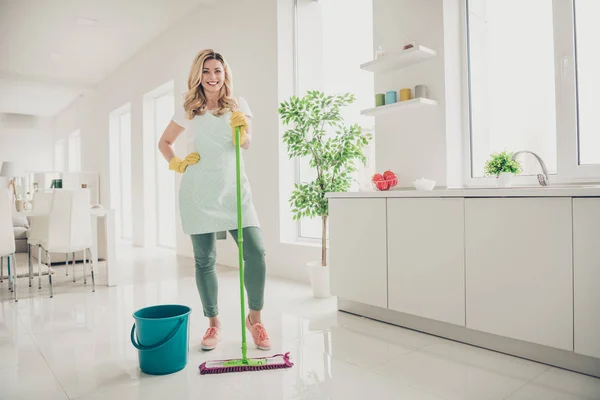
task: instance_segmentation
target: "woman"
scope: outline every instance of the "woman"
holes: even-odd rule
[[[205,315],[209,320],[209,325],[201,344],[202,350],[213,350],[220,340],[221,326],[218,315],[218,283],[215,269],[216,253],[216,232],[229,231],[237,244],[237,208],[236,183],[235,128],[240,126],[240,147],[248,150],[251,140],[251,112],[245,100],[232,98],[232,76],[228,64],[220,54],[208,49],[200,52],[193,61],[188,80],[188,89],[182,109],[177,111],[159,141],[159,149],[169,164],[170,169],[183,174],[179,195],[180,214],[184,232],[191,236],[195,258],[196,282]],[[266,274],[265,255],[259,222],[253,205],[250,186],[243,168],[243,160],[240,160],[241,171],[243,231],[245,270],[244,280],[248,297],[249,313],[246,319],[246,326],[252,335],[255,345],[262,350],[270,350],[270,341],[261,320]],[[173,145],[175,141],[186,128],[188,132],[188,154],[183,160],[175,156]]]

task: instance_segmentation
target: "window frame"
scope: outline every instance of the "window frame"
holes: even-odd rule
[[[64,172],[68,168],[67,161],[67,142],[64,137],[63,139],[56,140],[54,144],[54,170],[58,172]],[[61,160],[59,163],[59,159]]]
[[[287,0],[291,1],[293,12],[292,37],[293,48],[292,55],[293,73],[292,78],[293,82],[292,89],[293,95],[300,96],[303,87],[309,79],[303,74],[305,66],[299,64],[299,58],[304,55],[303,51],[306,44],[300,41],[302,24],[303,18],[304,7],[319,7],[319,27],[314,27],[316,31],[320,31],[324,35],[332,25],[327,25],[325,18],[331,18],[332,9],[328,8],[324,9],[325,5],[318,5],[318,0]],[[321,245],[322,237],[322,221],[320,217],[312,219],[305,217],[293,222],[293,242],[305,245]],[[292,161],[293,171],[289,171],[289,176],[293,175],[294,183],[300,184],[310,179],[306,172],[307,161],[297,158]],[[373,133],[375,129],[375,124],[372,118],[357,115],[357,123],[361,125],[363,129]],[[373,164],[374,150],[374,136],[373,141],[365,151],[369,161],[367,169]],[[331,72],[324,68],[321,75],[316,79],[327,88],[327,82],[334,84],[326,78]],[[368,46],[370,55],[374,50],[371,38],[363,44]],[[361,7],[372,7],[371,0],[363,3]],[[331,31],[324,37],[324,42],[328,43],[326,37],[331,42]],[[358,175],[362,172],[360,167],[355,176],[355,183],[358,184]],[[358,18],[363,18],[363,13],[354,15]],[[364,25],[366,30],[372,30],[371,26]],[[368,90],[370,94],[374,91],[374,87]],[[315,233],[317,224],[319,235]],[[358,69],[358,63],[352,62]],[[327,223],[327,232],[329,232],[329,223]],[[360,108],[369,108],[364,105]],[[364,97],[356,97],[363,100]],[[362,51],[366,51],[361,46]],[[368,118],[369,121],[363,120]]]
[[[600,182],[600,164],[579,164],[578,100],[577,95],[576,37],[575,0],[552,0],[553,8],[553,21],[554,29],[556,108],[556,131],[557,173],[549,175],[550,184],[561,184],[595,182]],[[465,156],[463,161],[464,181],[466,187],[489,186],[495,184],[495,177],[474,177],[472,172],[473,148],[472,144],[471,109],[470,55],[469,42],[468,5],[470,0],[460,0],[460,14],[462,74],[463,138],[463,148]],[[514,178],[514,186],[539,186],[536,175],[520,175]]]
[[[112,189],[110,195],[111,208],[117,209],[117,217],[116,226],[120,241],[133,242],[135,234],[135,224],[133,220],[133,192],[129,189],[132,201],[130,210],[128,210],[128,214],[131,219],[131,230],[130,235],[124,235],[123,215],[124,193],[122,174],[118,173],[123,165],[123,150],[121,144],[122,139],[121,122],[121,118],[128,115],[130,127],[129,132],[130,150],[132,145],[133,130],[131,125],[133,120],[132,106],[132,102],[128,102],[123,105],[111,111],[108,116],[109,124],[109,177],[111,188],[116,183],[119,188],[117,197]],[[133,179],[131,169],[133,162],[131,154],[129,156],[129,168],[130,179]],[[118,149],[118,155],[113,152],[113,148]]]
[[[293,0],[293,96],[300,96],[299,81],[300,83],[299,74],[299,53],[298,55],[299,47],[299,13],[298,0]],[[294,240],[297,242],[309,244],[320,244],[322,239],[319,237],[303,236],[302,231],[302,219],[294,221]],[[294,181],[297,185],[301,183],[301,160],[297,157],[294,161]]]
[[[150,107],[152,111],[152,133],[155,144],[163,132],[158,129],[157,100],[166,96],[172,96],[175,100],[174,81],[171,80],[146,94],[146,97],[151,103]],[[160,220],[159,193],[159,189],[161,185],[158,174],[154,170],[154,197],[153,202],[155,208],[154,213],[156,233],[155,242],[157,247],[173,250],[177,248],[177,241],[172,245],[161,243],[160,234]],[[153,158],[154,167],[158,168],[160,163],[162,162],[160,153],[156,151],[153,152],[154,160]],[[172,188],[175,201],[175,206],[177,206],[177,181],[175,178]],[[176,210],[172,209],[175,226],[175,235],[177,231],[177,223]],[[173,103],[173,109],[175,112],[175,103]]]
[[[82,172],[81,165],[81,132],[79,128],[68,135],[68,166],[67,168],[69,172]],[[77,150],[74,158],[72,152],[73,150]],[[72,165],[72,161],[75,161],[75,165]]]

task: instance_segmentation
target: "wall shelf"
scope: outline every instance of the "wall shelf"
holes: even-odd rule
[[[434,100],[425,98],[417,98],[409,100],[403,101],[378,107],[362,110],[360,115],[375,116],[383,115],[396,112],[396,111],[408,108],[436,106],[438,105],[438,102]]]
[[[421,62],[431,58],[437,55],[437,52],[424,46],[418,45],[413,48],[394,53],[390,53],[376,60],[361,64],[361,69],[373,72],[384,72],[401,69]]]

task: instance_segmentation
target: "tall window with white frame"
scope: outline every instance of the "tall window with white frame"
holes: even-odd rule
[[[111,203],[111,207],[116,210],[116,227],[122,239],[131,240],[133,235],[132,211],[131,166],[131,116],[130,105],[127,104],[111,112],[109,119],[110,173]]]
[[[295,25],[296,95],[301,96],[309,90],[320,90],[328,94],[354,93],[357,100],[342,113],[346,123],[358,123],[366,130],[373,130],[373,118],[361,116],[360,110],[370,108],[373,101],[374,83],[372,75],[360,69],[360,65],[373,57],[373,0],[352,0],[352,7],[348,7],[347,0],[331,0],[320,2],[312,0],[298,0],[294,1],[297,24]],[[302,218],[297,224],[297,239],[318,242],[322,236],[321,218]],[[295,179],[297,183],[313,180],[317,173],[309,165],[308,160],[302,160],[296,163]],[[374,149],[370,146],[366,151]]]
[[[566,182],[582,180],[597,181],[600,177],[600,116],[594,106],[600,87],[600,78],[597,73],[600,66],[600,59],[596,56],[595,43],[600,34],[600,27],[593,18],[600,13],[600,2],[596,0],[465,0],[465,30],[468,100],[468,137],[470,160],[469,183],[476,182],[484,177],[484,165],[492,153],[505,151],[512,152],[524,150],[536,153],[545,163],[551,182]],[[534,182],[531,176],[540,173],[540,165],[534,157],[526,155],[519,159],[523,166],[522,176],[517,179],[523,183]]]
[[[76,130],[68,136],[68,168],[70,172],[81,172],[81,144],[80,131]]]
[[[54,167],[55,171],[60,172],[65,171],[65,161],[66,153],[65,144],[65,140],[61,139],[56,142],[54,148]]]
[[[576,71],[577,81],[578,131],[578,165],[600,165],[600,115],[598,111],[600,87],[600,59],[597,48],[600,29],[597,19],[600,14],[600,0],[574,0],[574,16],[577,69]]]
[[[158,246],[170,248],[176,248],[176,194],[175,175],[166,167],[166,163],[163,157],[155,149],[154,154],[155,158],[156,200],[157,242]],[[174,93],[172,87],[162,93],[156,94],[153,100],[154,110],[153,114],[154,122],[154,144],[158,142],[164,130],[169,123],[174,113]]]

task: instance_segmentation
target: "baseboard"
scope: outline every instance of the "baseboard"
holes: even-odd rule
[[[342,311],[436,336],[514,356],[600,378],[600,359],[583,355],[568,351],[478,331],[461,326],[433,320],[351,301],[338,298],[338,309]]]

